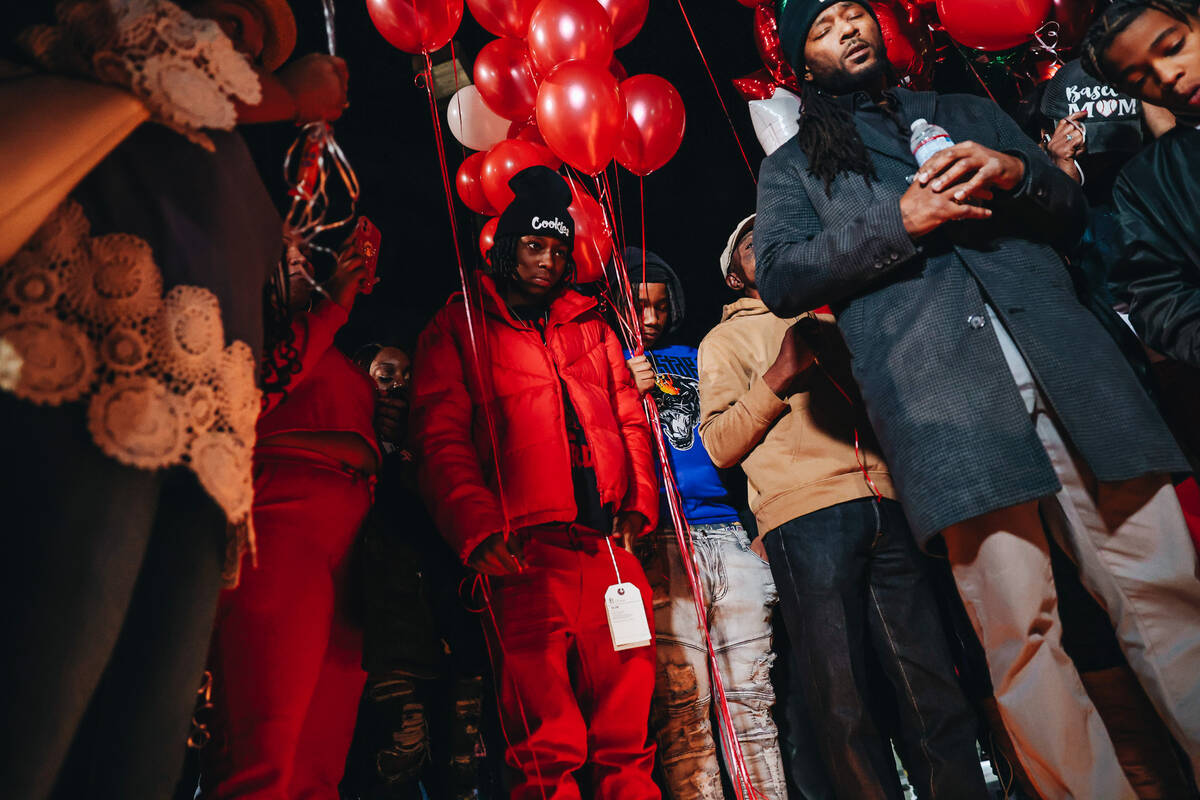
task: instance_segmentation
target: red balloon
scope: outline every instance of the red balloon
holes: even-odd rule
[[[612,36],[615,49],[625,46],[636,36],[643,26],[649,10],[649,0],[598,0],[608,13],[612,22]]]
[[[493,216],[499,213],[488,199],[483,189],[481,181],[481,170],[486,153],[476,152],[467,157],[457,171],[456,180],[457,191],[464,204],[473,211],[484,215]]]
[[[523,38],[526,34],[530,17],[540,0],[466,0],[472,14],[482,27],[496,36],[505,37]]]
[[[1037,29],[1045,22],[1050,12],[1052,0],[937,0],[936,5],[942,27],[950,37],[960,44],[970,48],[987,51],[1000,51],[1018,46],[1029,40]]]
[[[769,99],[778,85],[767,71],[762,69],[741,78],[731,81],[745,101]]]
[[[403,51],[413,53],[431,52],[445,46],[457,31],[463,17],[463,0],[366,0],[370,18],[377,29],[390,44]]]
[[[1081,41],[1096,12],[1096,0],[1052,0],[1053,8],[1052,19],[1058,23],[1059,29],[1056,47],[1060,49],[1073,48]]]
[[[559,65],[545,77],[539,89],[536,110],[537,127],[550,149],[567,163],[589,175],[599,172],[612,158],[620,138],[625,116],[625,106],[615,78],[605,67],[578,61],[570,61]]]
[[[514,121],[508,130],[507,139],[520,140],[533,143],[548,148],[545,142],[537,128],[536,123],[532,119],[524,120]],[[556,159],[558,162],[554,169],[561,165],[561,160]]]
[[[739,3],[744,6],[753,8],[758,6],[762,0],[738,0]]]
[[[484,46],[476,58],[474,66],[474,82],[485,104],[498,115],[510,120],[527,119],[533,112],[537,94],[537,86],[527,48],[523,40],[504,38],[493,41]]]
[[[515,196],[507,183],[515,174],[528,167],[541,164],[556,170],[559,163],[548,149],[530,142],[510,139],[499,142],[485,154],[480,171],[482,187],[488,200],[494,208],[503,211]]]
[[[613,56],[613,41],[611,20],[604,8],[595,0],[542,0],[530,18],[527,40],[534,67],[539,74],[546,75],[557,65],[568,60],[579,60],[607,67]]]
[[[889,0],[871,3],[877,18],[889,61],[899,77],[919,75],[925,71],[932,44],[928,27],[921,21],[914,23],[910,22],[907,10],[901,8]]]
[[[666,80],[656,75],[646,74],[632,77],[620,84],[620,90],[626,101],[627,113],[616,155],[618,163],[637,175],[644,176],[663,166],[675,155],[682,141],[685,129],[685,111],[682,99],[677,90]]]
[[[629,77],[627,70],[621,62],[614,56],[609,65],[609,70],[619,82],[623,81]]]
[[[572,256],[575,263],[575,282],[588,283],[603,279],[605,266],[612,255],[613,244],[603,211],[599,203],[576,182],[568,178],[564,178],[571,190],[572,201],[568,209],[575,224],[575,238]]]
[[[481,256],[486,263],[490,265],[491,262],[488,254],[495,242],[495,236],[499,221],[498,215],[489,220],[483,227],[480,235],[479,244]]]
[[[753,31],[755,43],[761,59],[776,84],[784,85],[797,91],[799,90],[799,82],[783,51],[779,36],[778,25],[775,10],[771,3],[765,2],[760,5],[755,6]]]

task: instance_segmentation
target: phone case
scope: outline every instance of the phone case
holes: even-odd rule
[[[354,237],[356,251],[362,256],[364,263],[365,276],[362,292],[369,295],[374,288],[381,236],[379,229],[365,216],[360,216],[356,225]]]

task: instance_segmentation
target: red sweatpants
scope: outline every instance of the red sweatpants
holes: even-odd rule
[[[613,562],[602,539],[583,539],[582,550],[532,539],[525,545],[526,568],[522,574],[491,580],[492,603],[497,629],[484,617],[494,659],[504,727],[509,744],[505,760],[518,773],[511,788],[511,800],[577,800],[582,796],[573,773],[588,766],[594,800],[659,800],[661,793],[651,779],[655,749],[648,737],[648,719],[655,678],[654,645],[614,652],[604,605],[605,590],[616,581]],[[652,627],[651,589],[635,556],[613,546],[622,580],[637,584]]]
[[[279,458],[261,453],[256,454],[254,521],[257,535],[258,567],[244,567],[239,587],[223,594],[210,660],[214,674],[214,738],[204,771],[205,797],[337,800],[365,676],[361,668],[362,632],[348,621],[346,571],[352,544],[371,503],[367,481],[321,462]]]

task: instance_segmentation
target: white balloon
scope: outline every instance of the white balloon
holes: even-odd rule
[[[487,107],[474,84],[462,87],[451,99],[447,109],[447,123],[454,137],[467,148],[478,151],[485,151],[506,138],[511,121],[501,117]]]
[[[791,91],[777,86],[770,99],[752,101],[748,103],[750,115],[757,138],[768,156],[797,134],[801,102],[799,97]]]

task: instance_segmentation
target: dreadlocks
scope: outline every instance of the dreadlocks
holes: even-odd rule
[[[264,350],[261,365],[261,379],[263,391],[263,403],[266,408],[267,394],[274,393],[286,396],[291,378],[301,370],[300,355],[295,346],[296,335],[292,325],[289,285],[287,271],[287,254],[286,245],[271,277],[263,289]]]
[[[509,235],[497,237],[487,255],[487,265],[484,272],[493,277],[511,279],[516,277],[517,271],[517,248],[520,242],[520,236]]]
[[[1098,80],[1111,84],[1116,84],[1115,77],[1106,73],[1108,65],[1106,54],[1116,38],[1137,18],[1147,10],[1154,9],[1186,23],[1189,16],[1196,16],[1200,0],[1115,0],[1112,4],[1104,10],[1087,31],[1080,47],[1080,58],[1085,71]]]
[[[823,93],[809,81],[804,84],[801,94],[801,111],[797,140],[809,163],[809,174],[823,179],[827,195],[831,196],[832,181],[842,172],[861,174],[868,182],[876,176],[871,159],[855,125],[852,115],[832,97]]]

